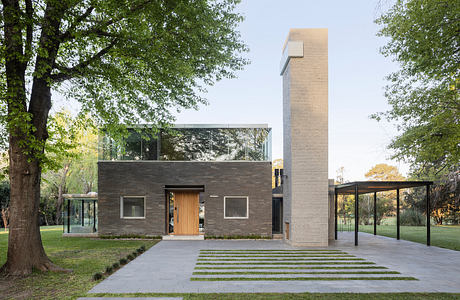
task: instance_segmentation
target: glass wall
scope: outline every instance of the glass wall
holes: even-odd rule
[[[73,198],[65,200],[64,209],[62,214],[63,218],[63,225],[64,233],[93,233],[97,231],[97,200],[90,198]]]
[[[99,160],[154,160],[177,161],[223,161],[238,160],[261,161],[271,161],[271,129],[265,126],[255,127],[238,127],[211,125],[204,127],[192,127],[174,128],[167,131],[163,130],[156,137],[148,133],[148,129],[138,130],[130,129],[130,134],[123,146],[106,137],[102,137],[100,144]]]

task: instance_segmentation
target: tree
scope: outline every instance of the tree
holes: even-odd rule
[[[74,1],[70,0],[2,0],[0,64],[0,84],[6,81],[6,91],[1,94],[0,108],[7,114],[2,117],[9,135],[9,174],[11,189],[10,207],[11,213],[7,260],[2,270],[13,275],[29,274],[33,268],[40,270],[62,270],[50,261],[44,251],[38,226],[42,164],[46,161],[45,148],[49,134],[47,129],[52,89],[58,89],[69,98],[73,98],[80,102],[82,114],[89,114],[95,122],[113,136],[126,134],[125,124],[144,122],[161,126],[173,120],[170,109],[197,108],[199,103],[206,103],[201,92],[205,91],[204,85],[209,85],[225,77],[235,77],[234,71],[242,68],[247,62],[239,54],[246,49],[236,28],[243,17],[233,12],[238,0],[175,0],[171,1],[129,0],[122,2],[115,0]]]
[[[390,39],[381,52],[387,57],[391,57],[400,64],[400,69],[387,77],[388,83],[385,94],[391,107],[387,112],[375,114],[371,117],[379,120],[383,118],[398,124],[399,135],[394,138],[389,146],[394,152],[393,158],[404,160],[411,163],[413,169],[421,171],[426,168],[433,167],[439,171],[457,164],[460,159],[460,148],[458,144],[460,137],[460,103],[459,99],[460,71],[459,65],[460,57],[460,2],[456,0],[433,1],[429,0],[397,0],[393,7],[375,21],[382,26],[379,35]]]
[[[396,167],[383,163],[376,165],[369,170],[365,175],[367,180],[380,181],[402,181],[406,179],[401,175]],[[387,216],[391,215],[394,211],[396,198],[396,191],[389,191],[387,192],[382,192],[378,194],[377,203],[377,217],[376,224],[381,225],[382,220]],[[373,209],[373,203],[372,205],[372,211]]]

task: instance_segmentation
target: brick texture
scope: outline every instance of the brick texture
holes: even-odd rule
[[[290,223],[290,237],[289,242],[294,245],[305,246],[328,246],[328,218],[329,214],[328,195],[328,38],[327,29],[291,29],[287,41],[304,41],[304,57],[291,59],[283,75],[284,158],[284,166],[286,176],[284,194],[284,221]]]
[[[271,167],[271,162],[176,162],[154,161],[99,161],[98,166],[98,206],[99,234],[106,235],[137,234],[142,235],[166,235],[166,204],[165,185],[204,185],[206,191],[202,194],[205,204],[205,234],[213,236],[246,235],[254,235],[271,236],[272,230]],[[146,196],[146,214],[145,219],[128,220],[120,218],[120,196]],[[249,196],[249,219],[224,219],[223,204],[223,196]]]

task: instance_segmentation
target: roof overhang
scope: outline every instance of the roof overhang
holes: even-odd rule
[[[401,189],[411,188],[430,185],[434,183],[431,181],[358,181],[354,182],[346,183],[343,184],[335,185],[335,193],[338,194],[350,195],[355,194],[355,189],[357,188],[359,194],[365,194],[370,193],[387,191]]]

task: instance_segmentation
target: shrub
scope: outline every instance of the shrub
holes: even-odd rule
[[[93,280],[96,281],[97,281],[103,278],[103,277],[102,273],[98,272],[93,275]]]
[[[119,261],[120,265],[124,265],[128,263],[126,262],[128,262],[126,258],[121,258]]]
[[[144,252],[146,249],[145,245],[143,245],[138,249],[141,249],[141,252]]]
[[[140,248],[139,248],[135,251],[139,254],[140,254],[144,251]]]
[[[129,254],[127,257],[128,260],[132,260],[135,258],[131,255],[133,254]]]
[[[113,271],[113,270],[112,266],[107,266],[105,270],[105,271],[107,274],[111,274]]]
[[[131,254],[134,258],[138,256],[138,254],[135,250],[134,252],[131,253],[133,254]]]
[[[426,216],[424,216],[421,212],[411,209],[409,210],[405,210],[401,213],[400,218],[400,223],[401,225],[410,226],[422,226],[426,225]]]
[[[120,265],[118,264],[120,263],[116,262],[112,265],[112,267],[114,270],[118,269]]]

